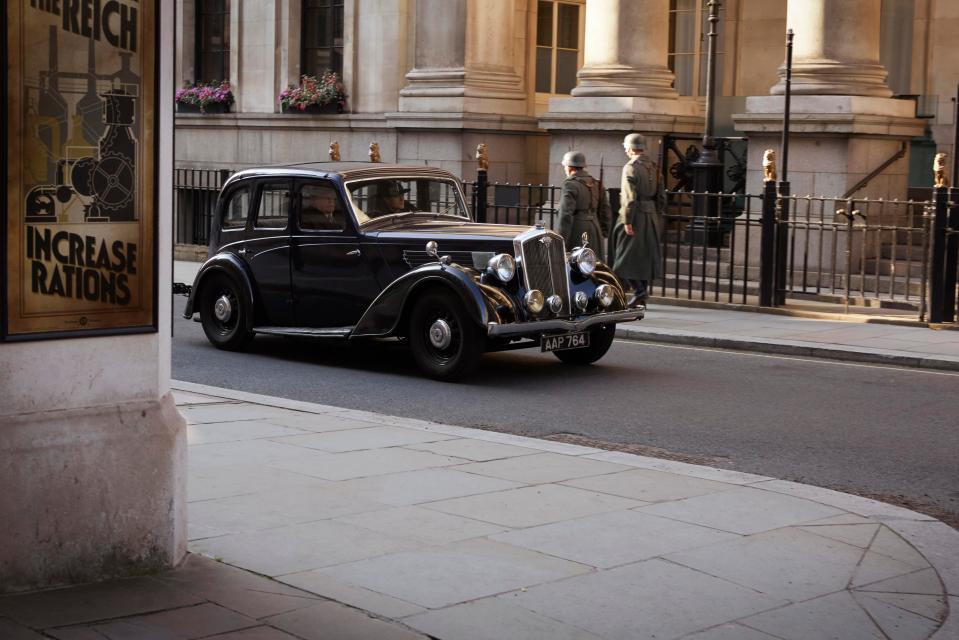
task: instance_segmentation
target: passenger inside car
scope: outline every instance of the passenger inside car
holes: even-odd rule
[[[314,230],[339,230],[343,229],[344,214],[335,191],[332,187],[313,185],[304,185],[302,189],[302,206],[300,224],[301,229]]]

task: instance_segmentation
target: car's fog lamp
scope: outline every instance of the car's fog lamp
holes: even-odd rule
[[[604,284],[596,288],[595,297],[600,305],[605,308],[611,305],[615,297],[614,288],[610,285]]]
[[[527,292],[525,296],[525,303],[528,310],[534,314],[540,313],[544,309],[545,299],[543,293],[538,290],[534,289]]]
[[[547,303],[551,311],[556,314],[562,311],[563,305],[563,299],[559,295],[553,294],[547,298]]]
[[[488,265],[489,270],[502,282],[507,283],[514,277],[516,270],[515,262],[512,256],[508,254],[502,253],[494,256],[489,260]]]
[[[577,291],[575,295],[575,304],[579,310],[583,311],[587,308],[589,300],[587,294],[582,291]]]
[[[597,260],[595,252],[587,247],[583,247],[573,252],[571,258],[572,261],[577,267],[582,274],[587,276],[593,273],[597,264]]]

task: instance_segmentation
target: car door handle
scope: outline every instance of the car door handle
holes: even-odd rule
[[[361,251],[359,249],[355,249],[350,251],[345,255],[352,257],[357,257],[361,255]]]
[[[245,247],[243,247],[238,250],[238,254],[243,255],[245,255],[247,252],[247,248]]]

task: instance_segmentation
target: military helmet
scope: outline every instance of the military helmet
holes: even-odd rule
[[[584,168],[586,165],[586,159],[584,153],[577,151],[569,151],[564,155],[561,163],[563,166],[577,168]]]
[[[631,133],[624,138],[623,145],[625,149],[631,149],[642,150],[646,148],[645,140],[644,136],[638,133]]]

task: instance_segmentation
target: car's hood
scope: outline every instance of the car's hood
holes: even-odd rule
[[[443,240],[494,239],[511,239],[528,230],[529,226],[492,224],[484,224],[429,217],[412,216],[408,218],[400,218],[387,225],[381,226],[370,232],[369,235],[388,242],[414,239],[423,240],[435,239],[439,242]]]

